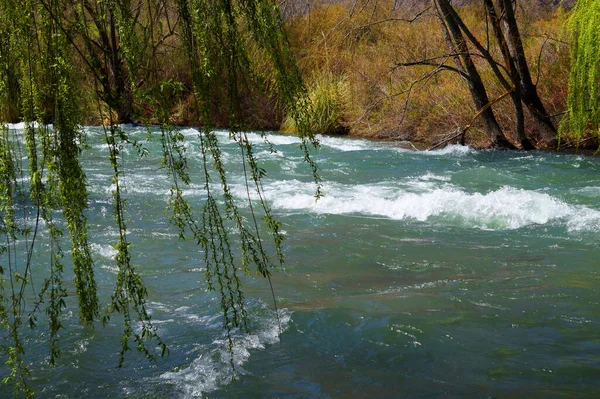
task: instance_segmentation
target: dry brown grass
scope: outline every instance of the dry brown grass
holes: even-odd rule
[[[407,22],[427,7],[418,5],[407,9],[394,9],[394,1],[378,1],[343,4],[325,4],[314,6],[310,13],[297,16],[289,21],[289,34],[304,74],[315,81],[315,74],[330,74],[342,77],[348,81],[350,96],[342,111],[341,123],[354,135],[394,139],[409,139],[427,142],[434,142],[438,137],[467,124],[476,113],[466,85],[455,72],[447,71],[434,72],[435,67],[425,66],[397,67],[397,63],[404,63],[445,55],[448,50],[437,18],[431,10],[424,11],[415,21]],[[538,90],[551,115],[565,110],[569,57],[563,35],[564,12],[523,8],[518,11],[521,30],[534,81],[538,79]],[[465,22],[482,42],[486,42],[485,18],[480,6],[463,6],[459,11]],[[514,113],[512,104],[508,98],[494,104],[494,110],[501,125],[509,134],[513,134]],[[477,58],[476,63],[487,87],[490,101],[505,93],[484,60]],[[476,145],[485,146],[485,138],[475,122],[466,139]],[[490,37],[491,51],[501,58]],[[452,59],[447,59],[447,65],[454,65]]]
[[[315,130],[343,132],[366,137],[432,142],[470,122],[476,112],[465,82],[452,71],[437,71],[431,66],[398,66],[398,64],[442,56],[449,52],[438,19],[424,1],[362,0],[349,2],[326,0],[316,0],[310,8],[288,17],[287,24],[289,37],[307,84],[313,108],[321,113],[313,119],[323,122],[324,129],[315,124]],[[559,9],[546,8],[533,1],[522,1],[517,13],[529,63],[534,80],[538,82],[538,90],[550,114],[557,114],[556,126],[565,107],[569,67],[569,54],[563,27],[567,14]],[[173,35],[156,53],[157,81],[181,81],[183,90],[166,100],[174,123],[181,125],[195,124],[197,119],[186,55],[179,35]],[[248,46],[249,55],[258,73],[246,88],[240,101],[246,123],[252,128],[277,129],[286,118],[276,98],[263,93],[269,92],[269,67],[265,61],[268,57],[252,46]],[[467,2],[458,10],[465,22],[481,41],[485,43],[486,24],[480,2]],[[506,98],[493,105],[493,109],[502,128],[513,136],[514,112],[510,99]],[[476,64],[486,84],[490,100],[497,98],[505,92],[484,60],[475,57]],[[86,93],[81,110],[90,124],[97,119],[98,112],[91,84],[82,73],[81,86]],[[213,118],[217,126],[226,127],[228,119],[226,91],[220,88],[213,95]],[[486,146],[485,136],[476,122],[467,134],[467,141],[474,146]],[[141,119],[151,122],[156,119],[154,107],[139,100],[138,111]],[[337,83],[343,82],[343,89],[338,96],[335,90],[327,90],[325,83],[330,82],[329,88],[335,88]],[[490,50],[500,59],[498,50],[490,39]],[[530,133],[534,133],[531,121],[526,121]],[[445,59],[447,65],[454,66],[453,59]]]

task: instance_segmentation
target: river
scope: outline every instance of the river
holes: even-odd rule
[[[122,369],[116,369],[121,329],[117,321],[87,329],[78,325],[77,310],[71,307],[62,321],[66,328],[61,335],[62,355],[55,367],[46,366],[47,336],[39,332],[28,340],[31,383],[40,397],[73,398],[253,398],[391,398],[486,397],[541,398],[600,397],[600,261],[598,243],[600,228],[600,163],[598,157],[544,152],[477,151],[457,145],[434,151],[409,151],[393,143],[321,136],[321,148],[313,154],[323,181],[324,197],[315,202],[315,187],[295,136],[267,134],[275,153],[257,132],[249,135],[266,174],[264,185],[266,196],[288,237],[285,243],[286,261],[283,269],[274,271],[273,281],[283,331],[280,336],[267,282],[253,275],[244,280],[252,331],[235,335],[234,360],[236,370],[231,369],[215,293],[207,292],[200,248],[191,240],[181,241],[165,215],[169,188],[164,172],[160,170],[160,141],[148,139],[145,129],[130,127],[127,133],[148,148],[150,156],[139,160],[135,150],[126,150],[124,175],[127,225],[134,255],[132,261],[143,276],[149,290],[149,309],[170,355],[151,364],[137,353],[129,353]],[[81,157],[88,177],[90,237],[103,304],[110,298],[116,271],[113,260],[116,235],[111,206],[111,177],[101,128],[86,128],[87,146]],[[239,149],[228,141],[228,132],[218,131],[235,196],[243,209],[246,194],[239,166]],[[195,129],[184,129],[193,184],[184,191],[194,205],[203,200]],[[72,285],[68,285],[69,305],[74,305]],[[3,386],[0,396],[9,397],[12,392]]]

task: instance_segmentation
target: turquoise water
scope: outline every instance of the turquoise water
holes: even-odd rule
[[[600,397],[600,280],[597,238],[600,231],[600,161],[595,157],[554,153],[478,151],[459,146],[428,152],[411,152],[391,143],[322,136],[322,148],[313,154],[323,179],[324,198],[315,203],[314,188],[296,137],[273,134],[267,135],[278,151],[273,154],[258,133],[249,135],[267,173],[264,186],[269,202],[287,234],[285,269],[273,274],[283,332],[280,337],[267,283],[254,275],[245,280],[252,332],[235,336],[235,372],[230,367],[215,295],[206,291],[201,251],[192,241],[180,241],[164,215],[169,186],[159,169],[159,141],[147,141],[145,129],[127,128],[129,134],[150,149],[150,157],[140,160],[133,149],[124,156],[128,227],[135,254],[133,259],[148,285],[150,312],[170,350],[169,357],[150,364],[136,352],[128,355],[124,368],[116,369],[121,330],[118,321],[89,330],[78,325],[75,309],[65,316],[64,324],[70,327],[62,335],[63,354],[54,369],[44,364],[48,349],[44,333],[29,338],[32,384],[41,397],[82,398],[126,397],[137,398],[227,398],[266,397],[297,398],[578,397]],[[103,301],[108,301],[115,276],[112,244],[116,239],[111,206],[111,181],[101,129],[89,128],[83,157],[90,188],[89,218],[92,245]],[[242,201],[247,197],[238,163],[240,150],[228,142],[227,132],[219,132],[235,195]],[[194,129],[184,129],[193,181],[186,193],[193,204],[199,204],[203,197]],[[0,396],[10,397],[10,391],[3,387]]]

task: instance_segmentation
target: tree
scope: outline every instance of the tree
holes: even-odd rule
[[[160,19],[165,8],[151,2],[120,0],[103,1],[83,0],[70,4],[64,4],[62,9],[53,10],[52,0],[40,0],[44,8],[65,37],[87,67],[95,84],[98,97],[111,109],[116,113],[119,123],[130,123],[136,120],[136,112],[134,108],[134,88],[142,84],[146,78],[141,75],[142,60],[152,61],[152,54],[146,54],[142,45],[156,44],[153,37],[148,36],[155,33],[151,28]],[[142,20],[142,12],[146,12],[148,21],[145,25]]]
[[[521,88],[519,82],[519,74],[513,58],[511,55],[508,43],[501,27],[499,16],[492,0],[484,0],[484,6],[497,42],[501,50],[502,56],[510,76],[510,80],[511,84],[507,81],[497,68],[494,69],[495,74],[498,79],[506,90],[509,91],[515,112],[515,130],[522,149],[529,150],[535,148],[525,133],[525,125],[522,100]],[[485,58],[489,61],[492,59],[489,55]]]
[[[464,28],[464,25],[453,9],[449,0],[435,0],[434,4],[442,23],[442,28],[451,53],[456,63],[456,70],[467,83],[476,108],[479,111],[492,147],[512,148],[513,147],[504,135],[494,115],[492,108],[488,105],[490,102],[485,87],[478,71],[475,65],[466,41],[463,35],[463,31],[472,37],[471,32]]]
[[[445,9],[448,15],[444,18],[452,18],[479,53],[489,64],[498,80],[506,90],[510,92],[515,110],[516,132],[522,148],[527,149],[533,148],[531,141],[525,134],[521,103],[526,105],[537,127],[540,136],[536,143],[536,147],[547,148],[552,148],[556,146],[557,132],[551,121],[549,116],[540,99],[530,74],[514,12],[513,3],[509,0],[497,0],[497,9],[492,0],[484,0],[484,7],[486,14],[490,21],[495,38],[500,49],[505,63],[503,69],[509,73],[507,78],[498,67],[499,62],[492,57],[490,50],[482,45],[460,18],[458,14],[448,0],[441,0],[446,3]]]
[[[244,129],[246,119],[240,107],[240,91],[260,77],[277,92],[300,128],[306,125],[303,111],[306,100],[304,86],[290,49],[277,6],[269,0],[178,0],[176,5],[165,0],[131,3],[127,0],[91,1],[39,0],[0,0],[0,32],[9,32],[9,38],[0,43],[0,98],[4,99],[0,120],[11,118],[18,106],[26,127],[23,139],[27,152],[27,172],[22,162],[20,139],[4,124],[0,124],[0,233],[5,239],[0,248],[3,266],[0,270],[0,325],[7,330],[9,342],[5,348],[11,375],[5,381],[14,384],[17,391],[32,396],[27,383],[28,367],[24,360],[23,329],[36,326],[38,316],[45,314],[50,338],[50,363],[59,355],[60,316],[64,309],[63,246],[71,250],[81,323],[92,325],[100,319],[101,307],[97,297],[93,264],[90,255],[85,212],[87,204],[86,176],[79,162],[82,142],[74,60],[83,59],[96,90],[99,122],[105,124],[105,142],[110,152],[107,160],[113,171],[113,207],[118,235],[115,245],[118,271],[110,303],[103,310],[103,322],[118,312],[124,319],[119,366],[133,343],[137,349],[152,359],[151,343],[167,351],[146,310],[147,291],[138,271],[131,261],[132,244],[128,239],[122,175],[122,150],[129,145],[143,153],[143,148],[132,142],[118,124],[133,119],[133,98],[144,98],[155,106],[163,152],[163,166],[171,183],[170,218],[182,237],[190,234],[203,249],[208,286],[218,292],[223,313],[223,325],[233,351],[232,329],[246,327],[246,311],[239,275],[253,270],[270,281],[271,268],[284,260],[282,245],[284,237],[264,198],[261,182],[263,174]],[[197,113],[195,119],[201,130],[195,143],[203,155],[202,181],[207,199],[198,214],[183,196],[183,188],[191,182],[184,151],[183,137],[172,125],[167,93],[182,90],[184,83],[160,78],[155,60],[141,61],[140,54],[156,54],[168,35],[180,35],[189,60],[189,77]],[[243,219],[229,185],[211,115],[211,93],[222,86],[225,78],[231,139],[240,146],[247,187],[258,195],[259,200],[247,199],[253,218]],[[32,304],[24,292],[32,283],[32,255],[40,240],[37,231],[47,227],[51,254],[46,277]],[[247,53],[250,47],[264,55],[270,73],[264,77]],[[310,144],[317,145],[312,136],[302,135],[302,145],[316,181],[319,175],[308,153]],[[239,237],[240,257],[234,255],[230,232],[233,228]],[[272,254],[263,246],[263,231],[267,230],[275,246]],[[14,210],[24,208],[29,216],[20,221]],[[62,239],[63,231],[71,238],[68,244]],[[133,328],[133,322],[141,322],[141,329]],[[173,14],[180,25],[169,22]],[[22,172],[30,181],[17,178]],[[21,101],[13,93],[16,86]],[[220,182],[216,190],[211,181]]]
[[[567,102],[568,110],[568,116],[561,125],[561,132],[565,134],[570,133],[574,134],[576,139],[580,139],[585,132],[598,130],[600,126],[600,32],[598,28],[600,21],[600,2],[592,0],[580,0],[576,3],[569,21],[568,28],[571,35],[571,70],[569,80],[569,89]]]
[[[532,80],[524,50],[515,14],[516,3],[509,0],[483,0],[483,9],[493,33],[493,40],[487,30],[484,39],[479,39],[465,23],[450,0],[433,0],[450,52],[434,59],[443,61],[435,66],[441,69],[451,70],[459,74],[467,84],[477,111],[476,118],[481,118],[492,147],[514,148],[502,131],[493,113],[493,104],[508,94],[513,104],[516,136],[519,147],[526,150],[537,148],[555,148],[557,144],[557,132],[538,94],[537,89]],[[497,99],[490,100],[485,86],[476,66],[475,59],[483,59],[488,65],[497,81],[506,92]],[[526,133],[523,106],[527,108],[535,126],[536,136],[528,137]],[[500,51],[502,60],[497,59],[489,45],[494,40]],[[403,65],[433,65],[429,60],[406,63]],[[454,59],[457,68],[450,67],[445,63],[448,58]],[[472,122],[458,133],[463,134],[471,126]]]
[[[502,21],[505,29],[506,41],[512,61],[517,74],[513,75],[518,78],[518,83],[521,93],[521,99],[528,109],[537,127],[540,138],[538,146],[544,148],[555,148],[557,143],[557,131],[552,122],[549,115],[544,106],[533,83],[529,69],[515,15],[514,8],[516,5],[516,1],[506,0],[498,0],[499,9]]]

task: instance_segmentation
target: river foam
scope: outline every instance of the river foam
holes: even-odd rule
[[[440,155],[461,156],[472,153],[476,151],[470,147],[457,144],[452,144],[440,149],[438,149],[427,151],[421,151],[420,153],[427,155]]]
[[[273,313],[269,312],[270,317],[261,317],[259,323],[260,327],[253,333],[237,335],[233,337],[233,360],[230,356],[229,349],[229,342],[224,338],[214,340],[211,345],[198,347],[199,356],[193,360],[190,365],[177,371],[163,373],[160,378],[174,384],[183,398],[196,398],[201,397],[206,393],[214,391],[234,380],[239,374],[245,374],[243,367],[250,357],[252,350],[261,350],[280,341],[279,332],[279,324]],[[279,309],[279,315],[282,331],[286,330],[290,322],[291,312],[287,309]],[[230,359],[235,367],[231,367]]]
[[[274,208],[287,211],[307,211],[319,214],[356,214],[402,220],[429,221],[437,223],[490,230],[503,230],[516,229],[531,225],[558,224],[566,226],[570,231],[590,230],[600,231],[600,212],[584,206],[568,204],[546,193],[510,187],[505,187],[485,193],[469,192],[445,182],[434,184],[417,179],[406,182],[406,187],[391,184],[357,185],[346,185],[337,183],[324,185],[325,196],[315,202],[313,185],[296,181],[276,182],[267,187],[268,197],[272,199]]]

